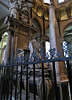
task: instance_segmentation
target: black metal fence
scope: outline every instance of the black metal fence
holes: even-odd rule
[[[18,61],[14,62],[14,61],[10,63],[6,64],[8,65],[1,64],[0,67],[0,100],[30,100],[34,99],[32,100],[37,100],[37,96],[39,93],[39,100],[41,99],[42,100],[62,100],[59,97],[59,95],[57,85],[56,75],[55,66],[55,62],[57,62],[66,61],[67,63],[67,70],[70,87],[70,91],[71,97],[72,100],[72,80],[71,67],[69,65],[69,61],[70,59],[71,61],[72,57],[61,57],[59,58],[51,59],[39,60],[31,62],[16,62]],[[53,79],[51,76],[51,70],[49,68],[45,68],[44,66],[44,62],[45,63],[49,62],[48,63],[52,62],[53,68]],[[40,64],[41,68],[39,68],[34,65],[39,64]],[[30,98],[30,91],[32,94],[33,98]],[[34,66],[31,69],[29,66],[30,64]],[[47,84],[46,79],[47,79],[49,83],[48,87]],[[48,92],[48,90],[49,86],[51,87],[49,91],[51,92]],[[48,69],[48,73],[45,74],[45,70],[46,72]],[[36,73],[36,70],[38,70],[38,73]],[[35,80],[38,79],[38,82]],[[30,78],[31,76],[31,80],[29,80]],[[50,99],[49,97],[50,94]],[[39,81],[40,80],[42,81]]]

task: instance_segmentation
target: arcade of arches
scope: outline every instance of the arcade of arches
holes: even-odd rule
[[[55,47],[58,49],[60,49],[64,41],[68,42],[67,43],[72,45],[72,0],[27,0],[30,1],[26,3],[26,0],[0,0],[0,36],[0,63],[2,63],[5,59],[5,64],[7,61],[8,58],[9,60],[10,56],[12,57],[16,57],[16,49],[20,49],[19,50],[23,49],[28,50],[28,46],[31,39],[34,35],[36,36],[38,41],[39,41],[42,46],[43,44],[43,48],[45,51],[49,50],[50,46],[53,48]],[[59,82],[60,82],[62,86],[62,84],[64,81],[67,85],[68,81],[67,76],[66,67],[65,63],[59,63],[59,76],[57,77],[60,77]],[[53,41],[57,42],[55,43],[57,44],[53,44]],[[68,100],[66,99],[60,99],[63,100]],[[71,53],[68,54],[71,55]],[[56,70],[58,71],[57,68]],[[6,51],[6,55],[5,53]],[[33,3],[30,3],[31,2]],[[72,46],[71,47],[72,49]]]

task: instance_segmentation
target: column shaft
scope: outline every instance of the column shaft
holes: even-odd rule
[[[55,54],[57,52],[56,38],[55,33],[55,28],[54,24],[55,18],[55,13],[53,8],[51,4],[50,6],[49,11],[49,34],[50,46],[51,50],[53,48],[55,48],[56,50]],[[60,81],[59,74],[59,66],[58,62],[55,62],[55,66],[56,72],[57,81]],[[57,55],[55,55],[55,56],[56,56]]]

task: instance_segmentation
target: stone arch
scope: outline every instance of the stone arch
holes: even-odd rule
[[[71,2],[68,7],[70,7],[71,15],[72,18],[72,2]]]
[[[68,52],[69,56],[72,56],[71,51],[72,53],[72,23],[70,23],[66,25],[66,28],[65,26],[63,33],[64,31],[63,35],[64,33],[64,41],[66,41],[68,45],[69,43],[70,47]]]
[[[67,24],[64,28],[63,33],[64,36],[64,40],[71,44],[72,40],[72,23]]]
[[[61,16],[61,20],[64,20],[68,18],[66,11],[66,7],[65,6],[61,6],[60,9]]]
[[[43,15],[43,7],[42,6],[38,6],[36,11],[38,15],[38,16],[42,17]]]
[[[64,26],[63,31],[64,33],[64,30],[72,24],[72,21],[68,23]]]
[[[66,27],[71,23],[72,23],[72,21],[70,20],[63,20],[65,21],[61,21],[60,24],[61,35],[63,38],[63,34]]]

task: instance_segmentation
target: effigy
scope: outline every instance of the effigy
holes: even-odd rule
[[[46,66],[44,69],[44,80],[45,92],[46,100],[50,99],[48,98],[53,98],[51,100],[55,99],[53,97],[53,84],[52,80],[51,69],[50,70],[49,66]],[[42,75],[42,66],[39,64],[35,64],[35,95],[38,95],[40,99],[41,100],[43,100],[43,90]],[[33,73],[33,64],[29,64],[31,65],[28,65],[28,94],[30,97],[30,93],[34,94],[34,88]],[[36,59],[32,57],[34,56],[32,56],[33,54],[34,53],[38,55],[39,55],[40,58],[40,54],[39,51],[40,45],[39,44],[35,39],[35,37],[32,38],[34,39],[30,42],[29,46],[30,52],[29,61],[31,59],[33,61]],[[22,76],[22,89],[26,90],[26,67],[24,67],[22,71],[23,75]],[[20,89],[20,82],[21,80],[19,76],[18,78],[18,82],[17,85],[19,91]],[[19,73],[20,73],[20,72],[18,69]]]
[[[40,100],[43,100],[43,88],[42,77],[42,73],[41,68],[37,69],[39,68],[35,69],[35,95],[39,96]],[[52,98],[52,100],[54,99],[53,96],[53,83],[51,79],[51,70],[49,69],[45,69],[45,79],[44,77],[45,82],[44,80],[45,84],[44,82],[45,88],[46,100],[48,100],[48,98]],[[31,68],[32,69],[27,69],[29,70],[28,73],[28,93],[29,97],[28,95],[29,98],[31,93],[34,94],[34,85],[33,81],[34,83],[33,78],[33,69]],[[25,90],[26,90],[26,69],[24,69],[23,72],[24,73],[22,77],[22,89]],[[21,80],[19,76],[18,78],[18,83],[17,84],[18,90],[20,90],[20,82]],[[19,95],[19,91],[18,92]],[[14,77],[14,79],[15,79],[15,78]]]

